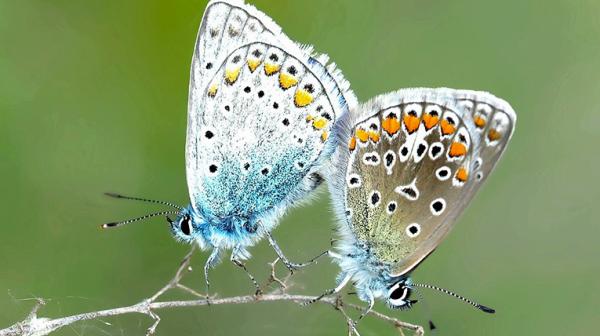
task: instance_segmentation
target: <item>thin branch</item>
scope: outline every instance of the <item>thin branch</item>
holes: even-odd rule
[[[347,324],[348,330],[348,336],[352,336],[353,334],[357,336],[360,336],[357,330],[354,322],[344,309],[344,303],[339,295],[336,298],[336,307],[335,307],[342,315],[345,319]]]
[[[147,335],[153,335],[161,320],[156,311],[164,309],[213,305],[258,303],[259,302],[290,301],[299,304],[313,300],[315,296],[297,295],[285,293],[287,287],[286,282],[289,278],[289,274],[284,280],[280,280],[275,274],[275,266],[278,260],[270,263],[271,269],[270,277],[264,287],[276,282],[280,287],[269,293],[261,295],[250,295],[221,298],[206,298],[206,296],[180,283],[181,279],[191,270],[190,261],[195,250],[193,247],[184,258],[172,279],[163,287],[149,298],[130,306],[108,309],[52,319],[38,316],[39,309],[44,305],[44,301],[39,299],[35,306],[25,319],[7,328],[0,330],[0,336],[26,335],[37,336],[45,335],[76,322],[129,314],[142,314],[150,317],[153,321],[152,325],[147,329]],[[344,305],[360,310],[364,308],[354,304],[347,304],[339,297],[325,297],[318,301],[322,304],[327,304],[339,311],[347,322],[349,335],[359,335],[354,323],[344,309]],[[369,314],[391,324],[402,333],[402,329],[413,331],[417,335],[424,335],[423,327],[404,322],[373,310]],[[193,300],[163,301],[157,301],[164,293],[176,287],[198,298]]]

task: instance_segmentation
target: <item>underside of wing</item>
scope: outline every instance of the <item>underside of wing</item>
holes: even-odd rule
[[[507,103],[487,93],[443,88],[439,89],[407,89],[377,97],[365,104],[346,122],[345,143],[339,144],[335,159],[339,175],[345,177],[344,184],[340,181],[345,207],[343,217],[355,239],[368,245],[378,260],[390,265],[394,275],[406,274],[438,246],[500,158],[514,130],[516,115]],[[341,192],[334,192],[334,197],[342,197]]]
[[[190,89],[190,99],[196,93],[195,89],[203,87],[213,74],[218,71],[218,67],[231,52],[242,44],[260,39],[282,38],[280,29],[273,21],[250,5],[246,5],[241,1],[226,1],[218,0],[209,2],[205,11],[196,41],[192,62]]]
[[[204,215],[220,217],[231,215],[250,216],[281,202],[292,195],[302,181],[306,180],[322,158],[322,153],[333,148],[328,142],[332,126],[337,119],[357,102],[348,85],[334,65],[327,65],[327,56],[315,55],[310,47],[299,46],[288,39],[271,19],[251,6],[237,1],[212,1],[207,7],[199,33],[192,63],[186,151],[186,166],[190,196],[194,201],[193,206],[200,204],[210,205],[208,209],[200,209]]]

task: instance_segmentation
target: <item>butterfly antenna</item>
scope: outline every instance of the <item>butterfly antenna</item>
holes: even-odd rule
[[[425,288],[437,290],[438,291],[454,297],[473,306],[478,309],[484,312],[492,314],[495,313],[495,309],[480,304],[473,301],[455,293],[451,291],[432,285],[422,284],[417,284],[413,283],[409,286],[416,287]]]
[[[133,200],[141,201],[145,202],[158,204],[165,205],[172,207],[179,210],[183,210],[183,208],[177,205],[170,202],[164,201],[147,199],[143,198],[127,196],[115,193],[106,192],[108,193],[103,193],[107,196],[115,198]]]
[[[172,211],[164,211],[153,213],[139,217],[122,221],[117,222],[113,222],[102,224],[100,227],[104,229],[117,227],[142,220],[158,216],[173,214],[177,214],[178,212],[179,211],[175,211],[171,210]]]

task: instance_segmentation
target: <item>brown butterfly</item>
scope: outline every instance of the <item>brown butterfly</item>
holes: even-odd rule
[[[334,130],[338,143],[336,151],[333,156],[328,181],[338,219],[341,238],[337,247],[339,254],[336,259],[342,269],[337,288],[330,290],[327,294],[339,291],[350,281],[354,282],[359,298],[369,303],[369,311],[377,298],[384,299],[391,308],[408,308],[417,301],[410,298],[414,287],[425,287],[439,290],[456,297],[486,312],[493,313],[493,309],[478,304],[451,292],[434,286],[411,283],[410,274],[442,241],[499,160],[514,131],[516,115],[508,103],[488,93],[444,88],[436,89],[419,88],[402,90],[376,97],[341,119]]]

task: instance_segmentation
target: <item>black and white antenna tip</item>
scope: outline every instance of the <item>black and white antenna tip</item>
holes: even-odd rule
[[[494,314],[496,312],[495,309],[479,304],[477,307],[479,309],[484,312],[491,314]]]

